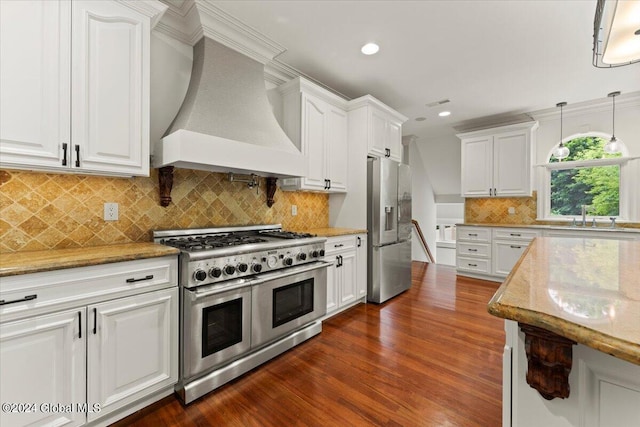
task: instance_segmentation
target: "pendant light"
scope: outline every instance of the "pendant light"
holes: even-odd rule
[[[553,157],[554,157],[560,161],[568,156],[570,152],[569,148],[564,145],[563,140],[563,107],[568,104],[565,102],[561,102],[557,104],[556,103],[556,107],[560,107],[560,142],[557,147],[555,147],[552,153]]]
[[[607,96],[612,98],[613,110],[613,117],[612,136],[610,140],[604,147],[604,151],[609,154],[621,153],[625,145],[615,137],[615,97],[621,94],[618,91],[607,94],[609,95]]]

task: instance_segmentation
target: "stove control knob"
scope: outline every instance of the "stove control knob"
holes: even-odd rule
[[[284,265],[287,266],[291,266],[293,263],[293,259],[290,257],[286,257],[283,262]]]
[[[258,273],[262,271],[262,265],[260,264],[253,264],[252,267],[252,271],[256,273]]]
[[[194,280],[197,281],[203,281],[207,278],[207,274],[204,270],[200,269],[198,269],[194,271],[193,276]]]
[[[313,258],[317,258],[318,256],[318,252],[319,251],[315,250],[311,252],[311,257]]]
[[[224,268],[224,273],[227,275],[232,275],[234,274],[236,269],[234,266],[230,265],[226,265]]]
[[[307,259],[307,257],[306,253],[301,253],[299,254],[298,255],[298,260],[303,261]]]
[[[222,274],[222,270],[218,267],[214,267],[209,270],[209,276],[213,278],[217,278],[221,276]]]
[[[319,256],[321,257],[325,256],[325,250],[323,249],[322,248],[319,252]]]
[[[243,273],[247,271],[248,267],[249,266],[245,263],[239,263],[237,267],[238,271]]]

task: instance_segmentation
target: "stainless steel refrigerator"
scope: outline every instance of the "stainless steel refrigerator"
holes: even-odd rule
[[[368,158],[368,184],[367,188],[368,204],[367,212],[368,242],[368,302],[381,303],[410,288],[411,284],[411,234],[412,230],[411,213],[411,175],[409,166],[386,158]]]

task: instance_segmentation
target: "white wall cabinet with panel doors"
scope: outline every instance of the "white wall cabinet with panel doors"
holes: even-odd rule
[[[366,95],[349,102],[350,120],[356,120],[356,125],[366,129],[366,133],[365,137],[369,156],[378,157],[387,157],[399,162],[402,160],[402,124],[408,119],[370,95]]]
[[[0,356],[1,394],[3,402],[42,402],[50,404],[73,404],[73,411],[22,413],[0,412],[0,425],[85,425],[107,425],[173,392],[173,388],[178,379],[178,297],[176,256],[73,268],[6,277],[0,283],[0,340]]]
[[[0,166],[10,168],[130,176],[134,175],[149,176],[150,35],[152,22],[167,9],[161,2],[140,2],[43,0],[32,1],[0,2],[0,119],[2,123],[0,138]]]
[[[518,124],[460,134],[456,135],[461,139],[462,177],[462,187],[461,192],[463,197],[522,197],[531,196],[534,182],[533,165],[536,130],[538,126],[538,122],[529,122]]]
[[[330,237],[325,244],[325,252],[324,261],[333,263],[328,272],[327,285],[327,317],[334,315],[343,310],[350,307],[356,303],[362,301],[361,295],[362,291],[360,279],[358,275],[362,268],[358,256],[362,253],[360,248],[365,247],[365,258],[366,256],[366,246],[358,246],[362,241],[362,237],[354,235]],[[365,285],[364,294],[366,297],[366,262],[365,265]]]
[[[348,158],[348,148],[347,144],[348,128],[346,101],[303,78],[299,77],[277,88],[283,100],[283,129],[307,159],[308,172],[305,177],[282,179],[280,185],[283,190],[317,190],[331,192],[347,192]]]

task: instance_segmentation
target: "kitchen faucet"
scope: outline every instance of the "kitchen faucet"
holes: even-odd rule
[[[581,205],[582,223],[582,227],[586,227],[586,217],[587,205]]]

